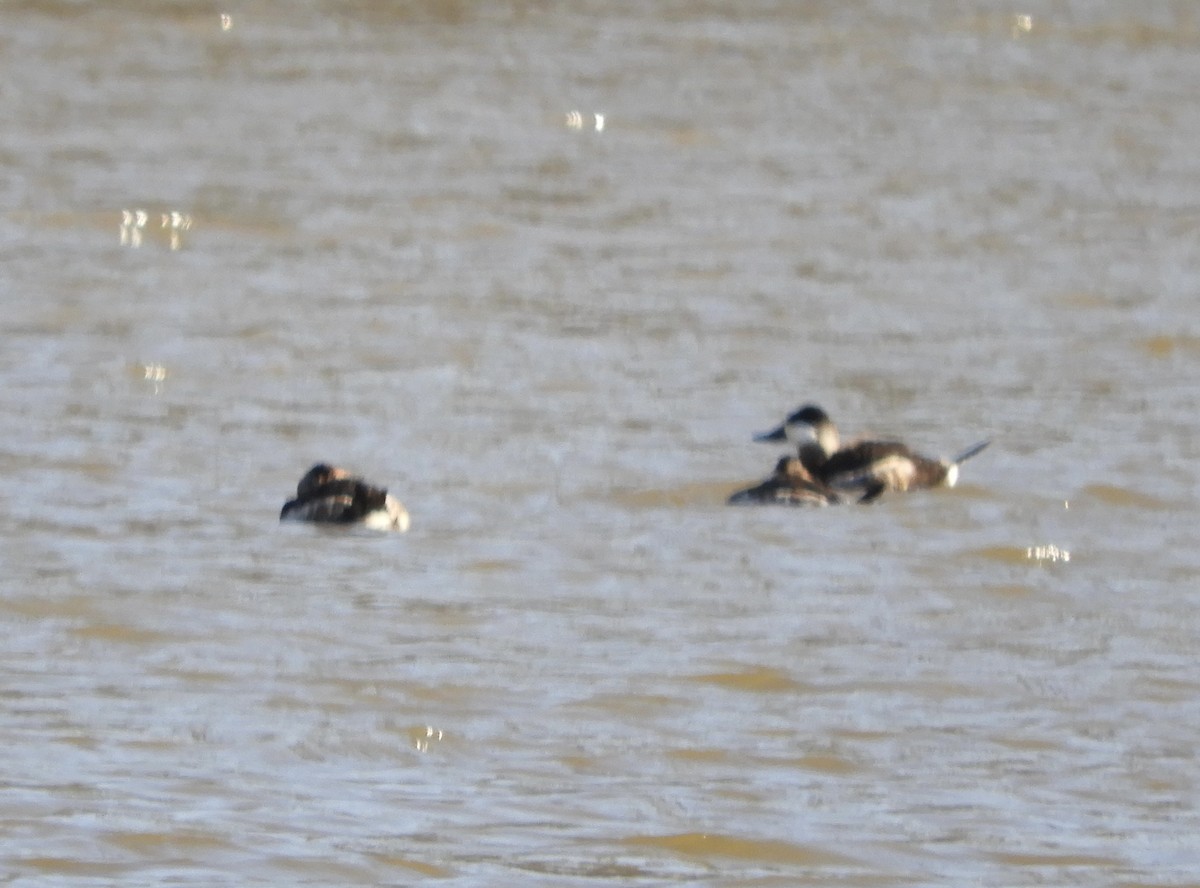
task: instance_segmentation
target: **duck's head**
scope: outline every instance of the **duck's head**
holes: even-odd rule
[[[791,480],[814,481],[812,475],[801,459],[791,455],[781,457],[775,466],[775,477]]]
[[[343,469],[323,463],[318,463],[311,468],[302,478],[297,486],[297,494],[302,497],[325,484],[350,477],[349,473]]]
[[[836,427],[827,414],[819,406],[807,404],[790,413],[783,423],[774,429],[754,436],[754,441],[770,443],[792,442],[802,446],[815,441],[828,456],[839,449],[840,441]]]

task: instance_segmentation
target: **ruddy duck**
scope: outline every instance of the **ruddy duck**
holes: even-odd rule
[[[405,507],[385,489],[371,485],[359,477],[352,476],[343,469],[322,463],[312,467],[297,484],[297,497],[284,504],[279,520],[295,520],[346,525],[358,524],[373,530],[404,532],[409,529],[410,519]]]
[[[837,489],[862,491],[860,502],[871,501],[885,491],[901,491],[942,486],[952,487],[957,483],[961,463],[985,449],[990,441],[979,442],[951,459],[932,459],[916,453],[898,441],[860,441],[842,448],[837,427],[822,409],[814,405],[806,405],[793,412],[777,429],[754,436],[756,441],[771,442],[791,441],[798,443],[798,459],[817,481]]]
[[[728,500],[728,505],[739,505],[772,504],[794,506],[824,506],[840,502],[840,497],[832,488],[814,479],[798,457],[784,456],[778,462],[772,475],[756,486],[734,493]]]

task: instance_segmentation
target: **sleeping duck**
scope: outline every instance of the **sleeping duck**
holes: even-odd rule
[[[383,488],[374,486],[340,468],[320,463],[311,468],[298,483],[295,498],[284,503],[279,520],[293,520],[342,525],[359,525],[373,530],[406,532],[410,525],[409,515],[403,504]]]
[[[824,506],[840,502],[840,497],[833,489],[815,479],[798,458],[793,456],[785,456],[780,458],[772,475],[756,486],[735,493],[728,498],[728,505],[776,505],[799,506]]]

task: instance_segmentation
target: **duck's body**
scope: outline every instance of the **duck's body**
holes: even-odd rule
[[[284,503],[279,520],[294,520],[343,525],[356,524],[374,530],[406,532],[410,525],[410,518],[402,503],[382,488],[374,486],[340,468],[321,463],[309,470],[298,484],[296,498]]]
[[[728,505],[776,505],[799,506],[824,506],[840,502],[838,494],[828,486],[815,480],[797,457],[785,456],[780,459],[772,475],[756,486],[734,493],[728,500]]]
[[[807,405],[794,412],[777,429],[755,436],[755,440],[772,442],[787,441],[799,442],[798,459],[814,479],[835,489],[861,491],[860,502],[871,501],[885,491],[902,491],[943,486],[953,487],[958,480],[960,464],[988,446],[988,441],[980,442],[951,459],[934,459],[918,454],[898,441],[861,441],[842,448],[837,428],[825,412],[814,405]]]

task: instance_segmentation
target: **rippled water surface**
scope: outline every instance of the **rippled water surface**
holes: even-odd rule
[[[1200,16],[1189,2],[1033,3],[489,3],[77,3],[28,0],[0,8],[0,281],[3,297],[0,403],[0,620],[0,877],[15,884],[226,885],[1181,885],[1200,881],[1197,487]],[[825,405],[849,435],[896,435],[936,455],[991,437],[957,488],[824,511],[725,507],[728,493],[767,474],[779,453],[749,439],[805,400]],[[409,534],[331,533],[275,520],[301,473],[316,460],[336,461],[390,486],[414,516]]]

